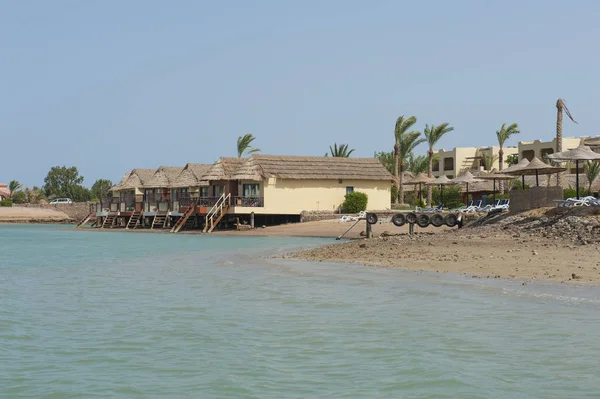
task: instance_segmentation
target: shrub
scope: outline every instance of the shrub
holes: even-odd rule
[[[368,198],[367,194],[360,192],[354,191],[356,192],[349,193],[345,195],[345,199],[342,205],[342,208],[345,213],[357,213],[366,210],[367,206]]]
[[[563,190],[563,199],[572,198],[576,197],[576,189],[572,188],[568,188]],[[582,188],[580,186],[579,193],[579,197],[583,197],[591,195],[590,191],[588,189]]]
[[[446,186],[443,190],[443,194],[444,206],[450,209],[459,207],[463,205],[462,200],[462,195],[458,186]],[[439,188],[434,188],[432,194],[432,200],[434,205],[439,205],[441,201],[441,197]]]
[[[394,202],[398,197],[398,192],[399,192],[398,188],[394,185],[392,185],[391,188],[391,202],[394,203]]]
[[[0,203],[0,207],[12,207],[13,205],[13,203],[11,199],[7,199],[5,200],[1,200]]]

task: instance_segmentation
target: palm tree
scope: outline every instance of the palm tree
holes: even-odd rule
[[[600,162],[590,161],[586,161],[584,165],[584,172],[588,180],[589,185],[588,187],[588,191],[591,192],[592,185],[594,181],[598,176],[600,173]]]
[[[407,158],[406,170],[411,172],[415,174],[420,173],[426,173],[428,166],[428,156],[424,155],[415,156],[413,152],[410,152]]]
[[[10,181],[8,186],[9,192],[9,197],[12,198],[14,193],[18,190],[22,188],[22,186],[18,181],[14,180]]]
[[[406,169],[408,155],[413,152],[416,147],[420,144],[426,141],[424,138],[420,138],[421,133],[418,131],[412,131],[401,135],[400,142],[398,147],[399,167],[399,177],[398,181],[399,185],[399,199],[400,203],[404,203],[404,188],[402,184],[403,182],[403,174]]]
[[[417,118],[414,116],[405,119],[403,115],[397,118],[395,126],[394,134],[395,138],[394,151],[394,171],[395,183],[398,187],[399,192],[402,191],[402,197],[404,193],[402,189],[402,178],[401,173],[399,176],[400,151],[400,147],[402,138],[413,125],[417,122]],[[395,197],[394,204],[398,204],[398,198]],[[407,152],[405,156],[408,154]]]
[[[394,174],[393,167],[394,161],[394,157],[393,152],[388,152],[382,151],[380,152],[375,152],[374,154],[374,158],[377,158],[388,171],[392,174]]]
[[[570,113],[568,109],[564,100],[559,98],[556,103],[557,112],[556,133],[556,152],[562,152],[562,129],[563,109],[569,118],[575,123],[577,123],[573,118]],[[561,187],[561,176],[559,172],[557,175],[557,185]]]
[[[499,161],[499,170],[501,171],[503,168],[504,156],[504,152],[503,148],[506,141],[511,135],[520,133],[517,123],[513,123],[506,127],[506,123],[503,123],[500,129],[496,131],[496,133],[500,149],[498,153]],[[499,182],[499,190],[502,195],[504,192],[504,186],[502,181]]]
[[[491,171],[492,168],[495,161],[499,159],[498,156],[499,155],[483,155],[482,157],[483,159],[484,167],[487,172]]]
[[[250,145],[256,138],[251,134],[249,133],[245,135],[238,137],[237,144],[237,148],[238,158],[243,158],[241,157],[245,154],[243,153],[250,154],[261,151],[260,149],[251,147]]]
[[[428,152],[428,157],[429,161],[428,166],[428,176],[431,177],[433,176],[433,159],[434,153],[433,148],[443,135],[454,130],[454,128],[450,127],[448,123],[443,123],[439,125],[426,125],[424,132],[425,138],[427,142],[429,147]],[[432,187],[428,185],[427,192],[427,203],[430,204],[432,203]]]
[[[349,148],[348,144],[340,144],[338,148],[337,142],[336,144],[335,142],[333,147],[330,146],[330,152],[328,155],[326,152],[326,156],[330,155],[329,154],[333,157],[343,157],[347,158],[350,157],[351,153],[354,152],[354,149],[349,149]]]

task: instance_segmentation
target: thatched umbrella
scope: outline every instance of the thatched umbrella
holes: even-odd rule
[[[549,154],[548,158],[555,161],[575,161],[576,165],[576,195],[579,200],[579,161],[588,160],[600,160],[600,154],[593,152],[587,145],[586,147],[582,142],[579,147],[565,151],[559,152],[553,154]]]
[[[421,172],[420,172],[413,178],[406,182],[403,182],[403,185],[418,185],[419,187],[419,200],[422,201],[422,184],[426,184],[433,181],[434,179]]]
[[[528,165],[530,161],[526,158],[522,158],[517,164],[512,165],[507,168],[501,170],[500,172],[504,174],[509,174],[515,171],[527,166]],[[525,182],[524,175],[522,175],[522,189],[526,188],[525,187]]]
[[[477,177],[478,179],[491,180],[493,181],[493,201],[495,202],[496,196],[495,198],[496,192],[496,182],[497,180],[504,181],[512,180],[514,177],[510,175],[504,173],[496,172],[492,172],[490,173],[482,174]]]
[[[547,175],[560,172],[566,170],[565,168],[557,167],[552,166],[545,163],[535,156],[528,164],[527,166],[523,167],[511,172],[509,170],[508,174],[515,175],[520,175],[524,177],[526,175],[536,175],[536,186],[539,186],[539,175],[542,174],[547,174]]]
[[[447,185],[452,185],[457,184],[452,181],[452,180],[448,179],[445,175],[441,175],[441,176],[432,181],[425,183],[426,185],[431,186],[439,186],[440,190],[440,200],[442,207],[443,205],[443,187]]]
[[[468,201],[469,189],[469,185],[470,183],[474,183],[483,182],[483,180],[477,179],[468,171],[466,171],[466,172],[459,176],[451,180],[453,182],[457,184],[465,184],[466,186],[466,193],[467,199]]]

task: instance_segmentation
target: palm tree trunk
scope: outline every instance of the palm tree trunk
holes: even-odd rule
[[[404,167],[404,163],[401,159],[399,166],[400,171],[398,180],[399,184],[399,198],[400,204],[404,204],[404,194],[403,177]]]
[[[398,171],[399,167],[398,162],[399,164],[399,145],[395,143],[394,150],[394,175],[395,179],[394,182],[396,185],[399,191],[401,186],[402,186],[400,179],[399,181],[399,176]],[[394,204],[398,206],[398,194],[394,199]]]
[[[500,146],[499,153],[499,172],[501,172],[503,168],[503,161],[504,153],[503,148],[504,147]],[[504,182],[505,181],[501,180],[499,182],[499,190],[500,194],[504,194]]]
[[[556,104],[557,110],[556,134],[556,152],[562,152],[562,122],[563,116],[562,101],[559,99]],[[557,175],[557,186],[561,187],[561,174],[560,171]]]
[[[428,152],[428,177],[432,178],[433,156],[433,152],[431,148],[430,148]],[[427,205],[431,207],[432,205],[432,186],[428,185],[427,192]]]

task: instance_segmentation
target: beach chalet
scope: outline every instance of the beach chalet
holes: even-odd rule
[[[143,216],[150,224],[152,229],[156,226],[163,227],[167,227],[171,210],[172,210],[171,193],[175,180],[185,167],[179,167],[161,166],[155,171],[154,175],[143,184],[144,196]],[[141,215],[134,214],[128,224],[137,224],[137,220]]]
[[[188,164],[183,168],[161,167],[148,177],[148,170],[134,169],[113,189],[113,195],[121,199],[116,217],[122,222],[116,224],[134,228],[140,225],[153,228],[171,227],[173,233],[190,226],[204,227],[204,232],[211,232],[221,221],[226,227],[238,221],[254,221],[260,224],[274,224],[284,222],[299,222],[304,211],[340,212],[346,194],[356,191],[368,194],[368,210],[386,210],[391,208],[391,185],[394,178],[376,158],[309,157],[297,156],[277,156],[254,154],[249,159],[233,158],[221,158],[212,165],[198,164]],[[104,227],[106,223],[106,218],[97,226]]]
[[[173,183],[171,191],[172,205],[172,209],[177,212],[185,211],[192,201],[198,202],[200,198],[205,199],[209,197],[209,182],[202,178],[213,164],[202,164],[188,163],[177,177]]]
[[[332,157],[276,156],[254,154],[244,163],[231,178],[238,186],[238,195],[232,197],[231,203],[234,214],[248,214],[252,212],[256,214],[286,216],[287,220],[299,221],[302,211],[339,211],[347,193],[358,191],[368,194],[368,210],[383,210],[391,208],[391,184],[393,177],[376,158],[354,158]]]

